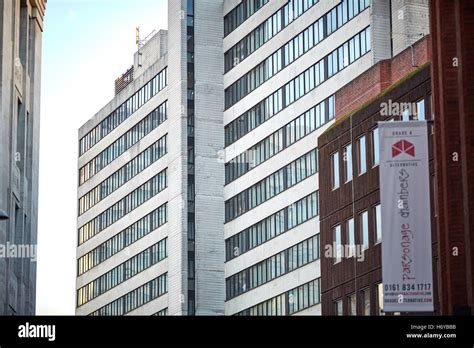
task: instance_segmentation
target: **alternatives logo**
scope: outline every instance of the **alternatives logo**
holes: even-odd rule
[[[414,144],[406,140],[401,140],[392,145],[392,158],[394,158],[403,153],[404,153],[412,157],[415,157],[415,148]]]

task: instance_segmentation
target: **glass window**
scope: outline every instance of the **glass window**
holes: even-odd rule
[[[372,145],[373,143],[372,151],[372,160],[373,166],[375,166],[379,165],[380,157],[379,135],[379,131],[378,128],[375,128],[372,132]]]
[[[361,53],[360,48],[360,37],[361,36],[357,35],[354,38],[355,45],[354,47],[355,57],[354,57],[356,61],[359,57],[360,58]]]
[[[354,316],[358,315],[357,314],[357,306],[356,295],[355,293],[348,296],[348,301],[349,315]]]
[[[358,174],[360,175],[366,172],[366,140],[365,136],[363,136],[358,139],[357,144],[358,142]]]
[[[408,108],[404,108],[402,112],[402,120],[405,121],[410,121],[410,119],[411,117],[409,108],[407,107]]]
[[[333,245],[335,249],[334,251],[333,249],[333,256],[335,260],[334,263],[337,263],[341,261],[342,247],[342,246],[341,226],[337,225],[333,227],[334,242]]]
[[[328,76],[331,77],[333,75],[334,71],[332,55],[331,53],[328,57]]]
[[[362,31],[360,35],[361,37],[361,55],[365,54],[367,52],[366,41],[366,32],[364,31]]]
[[[339,170],[339,153],[337,152],[331,155],[331,170],[332,186],[332,190],[336,189],[340,186],[339,179],[340,175]]]
[[[381,316],[385,314],[383,310],[383,303],[384,305],[383,298],[383,285],[384,284],[380,283],[376,285],[377,297],[377,315]]]
[[[335,301],[334,304],[335,315],[338,316],[342,316],[343,314],[343,306],[342,299]]]
[[[352,146],[353,145],[349,144],[348,145],[344,147],[344,155],[343,159],[344,167],[344,176],[345,182],[349,182],[353,179],[352,160]]]
[[[359,0],[349,0],[354,2],[354,16],[358,14],[359,12]]]
[[[343,1],[342,4],[338,5],[342,7],[342,23],[346,23],[348,19],[347,14],[348,16],[347,9],[347,1]]]
[[[355,59],[355,49],[354,47],[355,41],[353,37],[349,42],[349,62],[352,63]]]
[[[290,48],[289,43],[284,46],[284,65],[286,66],[290,64],[290,60],[289,57],[290,59],[289,46]]]
[[[370,316],[370,289],[368,288],[361,291],[362,304],[363,306],[362,311],[362,315],[366,316]]]
[[[331,120],[335,117],[335,100],[334,95],[328,98],[328,119]]]
[[[349,65],[349,45],[347,41],[343,46],[343,66],[346,67]]]
[[[351,257],[355,255],[355,235],[354,222],[354,218],[352,218],[346,221],[346,222],[347,244],[350,246],[349,251],[348,257]]]
[[[344,67],[344,59],[343,52],[344,54],[343,47],[343,46],[339,47],[337,51],[338,51],[338,71],[342,70]]]
[[[417,114],[418,120],[426,120],[425,111],[425,107],[424,98],[416,103]]]
[[[327,31],[330,32],[334,32],[337,28],[337,20],[336,18],[337,8],[333,8],[330,15],[331,17],[331,31]]]
[[[363,249],[367,249],[369,245],[369,234],[368,217],[368,213],[369,212],[365,211],[359,215],[360,220],[360,224],[361,242]]]
[[[376,243],[381,242],[382,238],[382,232],[381,213],[381,206],[379,203],[378,205],[374,207],[374,216],[375,222],[374,220]]]
[[[333,67],[333,74],[335,74],[339,71],[338,62],[338,51],[341,51],[342,53],[342,50],[336,50],[332,53]]]
[[[370,32],[371,28],[369,27],[365,30],[366,34],[366,50],[369,51],[370,51],[371,47],[371,34],[370,36],[371,30]]]

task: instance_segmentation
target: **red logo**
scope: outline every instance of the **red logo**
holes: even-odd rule
[[[406,140],[401,140],[392,145],[392,158],[396,157],[401,154],[404,153],[413,157],[415,156],[415,145],[410,142]]]

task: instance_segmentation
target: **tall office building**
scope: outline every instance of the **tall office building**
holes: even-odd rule
[[[77,308],[76,313],[80,315],[220,315],[224,314],[224,275],[223,202],[224,167],[216,158],[224,145],[222,112],[224,96],[222,73],[223,69],[222,46],[223,27],[221,18],[223,2],[214,0],[169,0],[169,30],[157,33],[136,53],[133,74],[129,71],[116,82],[118,95],[79,130],[79,148]]]
[[[185,314],[269,315],[320,314],[320,272],[319,206],[318,169],[317,138],[335,120],[335,92],[382,59],[390,58],[420,38],[427,27],[420,20],[428,10],[422,0],[373,1],[365,0],[170,0],[169,5],[169,30],[156,35],[136,54],[134,67],[116,81],[117,97],[80,129],[77,314]]]
[[[36,280],[36,256],[38,199],[39,143],[42,34],[46,0],[21,1],[17,0],[1,0],[0,5],[0,30],[1,34],[0,49],[0,207],[4,220],[0,221],[0,315],[31,315],[35,314]]]

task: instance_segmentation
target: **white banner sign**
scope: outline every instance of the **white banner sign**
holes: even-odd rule
[[[431,238],[431,221],[429,191],[429,166],[427,126],[426,121],[395,122],[379,122],[380,160],[380,190],[383,234],[382,241],[382,276],[384,292],[384,312],[408,312],[433,311],[432,249]]]

